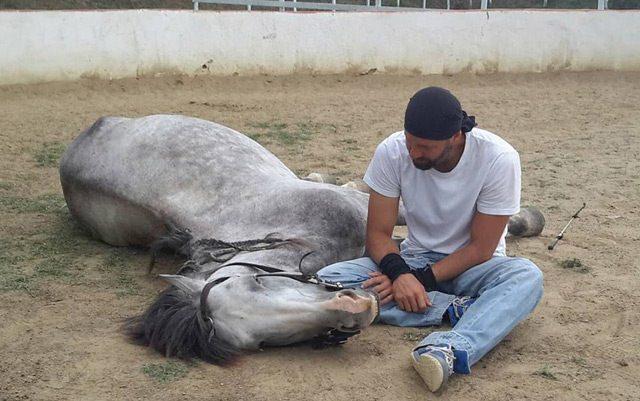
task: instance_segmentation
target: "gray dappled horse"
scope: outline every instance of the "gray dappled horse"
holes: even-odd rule
[[[308,278],[327,264],[359,257],[363,254],[368,195],[353,189],[301,180],[271,153],[249,138],[227,127],[200,119],[174,115],[155,115],[136,119],[116,117],[101,118],[79,136],[68,148],[61,161],[60,174],[64,194],[71,214],[97,238],[115,246],[136,245],[151,246],[153,253],[165,246],[184,253],[189,260],[177,275],[164,275],[171,284],[142,315],[128,320],[128,333],[140,343],[151,346],[168,356],[197,357],[220,364],[240,351],[256,349],[264,345],[286,345],[322,336],[334,328],[346,334],[371,325],[379,310],[375,295],[359,290],[343,290]]]

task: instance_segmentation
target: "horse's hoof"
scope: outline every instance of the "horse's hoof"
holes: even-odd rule
[[[304,177],[303,180],[315,182],[320,183],[325,183],[334,185],[338,184],[336,178],[330,175],[326,174],[313,172]]]
[[[521,209],[519,213],[511,217],[508,224],[508,233],[513,236],[524,237],[536,236],[541,234],[545,224],[545,219],[540,210],[534,207],[526,207]]]
[[[343,185],[341,186],[354,189],[358,191],[366,193],[370,193],[370,187],[362,180],[353,180],[355,181],[350,181]]]

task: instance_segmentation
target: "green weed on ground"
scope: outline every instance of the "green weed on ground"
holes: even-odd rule
[[[0,292],[9,291],[22,291],[34,296],[37,286],[33,274],[25,273],[22,268],[18,267],[17,264],[21,259],[9,253],[3,248],[0,252]]]
[[[34,159],[39,167],[56,167],[58,164],[60,158],[66,149],[66,145],[62,143],[56,142],[49,142],[42,144],[42,146],[34,152]]]
[[[249,124],[249,126],[255,129],[254,132],[249,133],[248,136],[259,143],[266,144],[276,143],[286,147],[290,147],[303,144],[309,141],[317,134],[323,132],[335,132],[337,129],[335,125],[330,125],[307,122],[301,122],[291,125],[285,123],[273,122],[262,122],[258,123]]]
[[[116,293],[119,297],[135,295],[139,294],[140,290],[135,278],[130,274],[132,262],[127,248],[116,248],[107,253],[103,260],[103,262],[99,269],[105,275],[110,287],[116,289]]]
[[[63,196],[58,193],[45,194],[33,197],[18,196],[10,192],[12,186],[7,183],[0,188],[10,190],[0,194],[0,216],[5,215],[9,218],[0,234],[0,291],[23,291],[33,296],[37,295],[44,282],[48,280],[60,281],[67,284],[94,283],[114,289],[117,296],[139,295],[140,288],[132,274],[131,250],[107,248],[91,238],[89,234],[78,225],[70,215]],[[58,158],[63,147],[46,147],[40,156],[44,165]],[[86,259],[106,252],[104,263],[97,267],[99,276],[82,270],[86,266],[95,266],[95,262]],[[30,222],[25,225],[19,224],[22,220]]]
[[[188,371],[188,367],[184,363],[173,361],[166,361],[168,362],[157,364],[145,364],[142,368],[142,372],[158,383],[164,383],[176,380],[185,376]]]
[[[575,356],[571,358],[571,362],[572,362],[581,367],[587,367],[588,365],[585,359],[581,357],[577,357]]]
[[[67,207],[64,198],[59,194],[45,194],[33,198],[9,195],[0,195],[0,211],[11,213],[61,213]]]
[[[63,215],[54,220],[43,232],[33,235],[24,235],[13,238],[0,238],[0,291],[24,291],[32,295],[36,295],[40,286],[45,280],[55,280],[70,284],[79,284],[87,281],[100,283],[100,287],[107,287],[113,289],[118,297],[139,295],[140,287],[132,273],[136,265],[132,258],[131,250],[124,248],[109,249],[90,239],[86,232],[76,225],[68,215]],[[82,266],[86,266],[86,257],[96,256],[106,252],[102,262],[97,266],[98,276],[92,276],[82,270]]]
[[[87,237],[86,233],[73,222],[66,209],[61,210],[55,209],[56,213],[45,217],[45,221],[41,227],[36,227],[33,233],[15,233],[5,232],[0,239],[0,291],[23,290],[34,296],[41,281],[48,279],[63,280],[68,283],[78,282],[81,278],[77,273],[72,271],[77,264],[78,259],[92,253],[91,241]]]
[[[31,288],[28,278],[22,274],[17,269],[16,264],[21,261],[20,257],[14,254],[12,241],[6,238],[0,238],[0,291],[15,290],[23,290],[29,292]]]
[[[74,257],[67,255],[56,256],[35,264],[34,274],[36,278],[42,277],[63,278],[68,278],[72,275],[69,271],[70,266],[74,263]]]
[[[572,258],[570,259],[566,259],[562,261],[559,263],[560,267],[582,273],[586,273],[590,271],[589,267],[585,266],[581,261],[581,260],[576,258]]]
[[[558,379],[556,375],[551,369],[548,365],[544,365],[544,366],[534,373],[534,375],[537,375],[550,380],[558,380]]]
[[[76,224],[66,210],[47,218],[41,229],[32,234],[23,234],[10,237],[3,235],[0,239],[0,291],[24,291],[32,295],[36,294],[42,281],[55,280],[70,284],[86,282],[88,276],[80,267],[86,265],[86,257],[106,254],[97,267],[99,275],[88,280],[96,280],[103,286],[114,289],[117,297],[139,295],[140,288],[131,272],[136,264],[132,259],[132,251],[127,248],[107,248],[91,239],[87,233]]]

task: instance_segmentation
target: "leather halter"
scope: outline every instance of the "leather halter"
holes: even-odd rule
[[[249,276],[254,278],[263,277],[283,277],[292,279],[304,283],[319,285],[331,291],[338,291],[345,288],[339,283],[334,283],[323,280],[316,275],[309,275],[299,272],[289,272],[270,266],[245,262],[235,262],[220,267],[216,271],[229,266],[240,266],[253,267],[265,271],[265,273],[256,273]],[[239,276],[224,276],[207,283],[202,290],[200,300],[200,308],[204,318],[207,318],[211,312],[208,307],[206,301],[210,291],[213,287],[233,277]]]
[[[266,273],[256,273],[251,275],[255,280],[259,277],[283,277],[295,280],[300,282],[322,286],[330,291],[338,291],[345,288],[339,283],[334,283],[323,280],[316,275],[309,275],[299,272],[289,272],[270,266],[245,262],[234,262],[219,267],[216,271],[229,266],[243,266],[257,268]],[[350,337],[360,333],[360,330],[352,332],[347,332],[336,329],[332,329],[317,336],[310,341],[313,348],[323,348],[329,346],[344,344]],[[238,276],[224,276],[216,279],[207,283],[202,290],[200,298],[200,311],[203,321],[208,322],[210,326],[210,330],[209,339],[215,335],[215,330],[213,320],[210,316],[211,312],[207,304],[207,301],[210,290],[215,286],[233,277],[240,277]],[[379,307],[377,309],[379,314]]]

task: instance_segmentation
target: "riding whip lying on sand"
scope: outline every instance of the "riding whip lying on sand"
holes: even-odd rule
[[[565,232],[568,228],[574,219],[579,218],[579,213],[586,207],[586,203],[583,202],[583,204],[581,208],[573,215],[569,221],[556,237],[552,243],[548,246],[548,250],[553,250],[556,245],[563,237]]]

